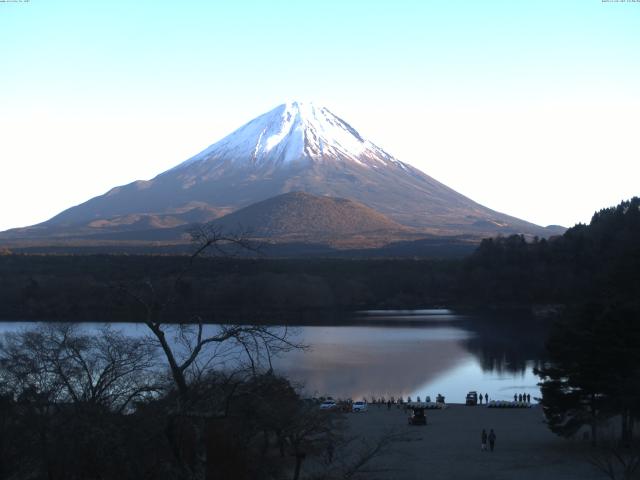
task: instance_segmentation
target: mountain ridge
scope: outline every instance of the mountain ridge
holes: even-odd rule
[[[159,231],[199,222],[208,222],[248,206],[285,193],[298,191],[322,197],[345,198],[359,203],[408,228],[414,228],[430,235],[474,235],[480,237],[519,233],[542,236],[560,233],[560,229],[548,229],[487,208],[455,191],[412,166],[397,159],[359,134],[356,129],[326,108],[297,102],[281,105],[257,117],[192,157],[149,180],[140,180],[113,188],[106,193],[66,210],[38,225],[6,232],[0,238],[18,238],[102,234],[109,230],[118,231],[152,227]]]

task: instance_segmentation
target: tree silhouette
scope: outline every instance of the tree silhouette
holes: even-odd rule
[[[592,443],[596,444],[598,436],[598,425],[608,418],[621,416],[621,440],[625,443],[632,441],[633,425],[640,411],[640,314],[634,306],[603,306],[599,304],[590,304],[568,311],[556,325],[550,336],[547,346],[549,358],[545,365],[535,372],[541,377],[542,405],[551,430],[562,436],[572,436],[586,425],[590,426]]]

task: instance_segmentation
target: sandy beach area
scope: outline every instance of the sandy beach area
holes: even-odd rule
[[[395,407],[388,411],[386,406],[370,405],[367,413],[347,414],[347,427],[350,435],[363,436],[370,441],[380,437],[391,429],[409,434],[408,438],[394,444],[386,455],[376,458],[372,463],[372,467],[391,470],[383,472],[371,472],[365,478],[394,480],[441,479],[505,480],[592,479],[604,478],[588,461],[591,447],[587,441],[562,439],[551,432],[543,421],[542,409],[538,405],[524,409],[511,409],[489,408],[482,406],[470,407],[454,404],[443,410],[427,410],[428,425],[424,426],[408,426],[406,412]],[[481,451],[481,432],[483,428],[488,431],[493,428],[497,437],[494,452]]]

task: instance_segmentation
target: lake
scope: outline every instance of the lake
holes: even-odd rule
[[[292,351],[272,360],[275,371],[288,377],[308,396],[331,396],[339,398],[367,399],[392,396],[432,398],[441,393],[447,402],[462,403],[468,390],[489,394],[490,399],[512,400],[514,393],[529,393],[532,398],[541,396],[533,369],[542,356],[545,330],[540,323],[518,315],[500,317],[460,315],[448,309],[402,311],[363,311],[339,326],[300,326],[294,328],[295,340],[309,346],[305,351]],[[146,326],[133,323],[118,323],[111,326],[133,336],[145,335]],[[27,322],[5,322],[0,324],[0,332],[14,331],[35,325]],[[231,348],[216,351],[221,365],[239,351]],[[105,324],[83,323],[81,328],[96,331]]]

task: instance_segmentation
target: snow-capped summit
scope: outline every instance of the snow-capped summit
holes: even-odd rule
[[[400,163],[380,148],[365,139],[352,127],[325,107],[309,103],[294,101],[279,106],[249,122],[221,140],[176,167],[180,169],[199,162],[211,165],[220,160],[226,161],[231,160],[236,167],[243,164],[259,168],[283,166],[293,163],[317,162],[330,160],[337,161],[352,161],[362,165]]]

